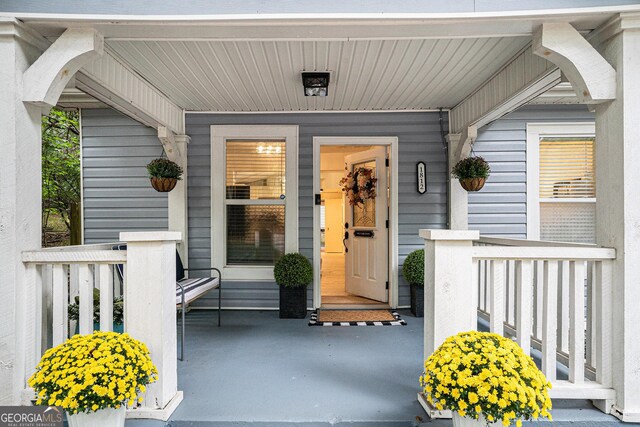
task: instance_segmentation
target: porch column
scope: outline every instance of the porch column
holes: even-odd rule
[[[176,186],[168,195],[168,230],[180,232],[182,236],[182,241],[178,243],[178,251],[185,266],[188,266],[188,168],[187,153],[190,136],[183,134],[173,134],[167,127],[160,126],[158,129],[158,136],[164,148],[168,158],[178,164],[183,170],[183,175],[182,180],[179,180]]]
[[[460,146],[464,143],[462,140],[462,134],[450,134],[447,136],[448,144],[448,170],[447,170],[449,186],[448,187],[449,196],[448,211],[448,219],[449,229],[454,230],[464,230],[468,229],[468,195],[467,191],[463,189],[457,180],[451,176],[451,170],[456,163],[460,160]]]
[[[616,100],[596,106],[596,142],[597,243],[602,246],[616,248],[617,258],[614,263],[612,288],[613,298],[618,307],[613,314],[614,335],[613,340],[613,386],[616,391],[616,399],[612,413],[624,421],[640,422],[640,310],[637,305],[640,298],[640,198],[638,191],[640,180],[640,125],[638,121],[640,117],[640,24],[635,18],[623,15],[607,29],[599,49],[602,54],[617,71]]]
[[[478,292],[473,288],[472,249],[472,243],[479,238],[479,230],[420,230],[420,235],[425,241],[424,320],[424,360],[428,358],[446,338],[457,333],[476,329],[477,315],[477,304],[474,297]]]
[[[33,39],[15,20],[0,20],[0,113],[0,150],[3,159],[0,175],[0,296],[3,302],[0,318],[0,385],[0,405],[16,405],[20,403],[20,393],[23,388],[25,371],[24,352],[17,350],[34,343],[26,343],[27,330],[35,328],[34,319],[26,319],[18,308],[26,304],[23,285],[28,279],[27,271],[21,259],[21,251],[39,249],[41,245],[41,107],[22,103],[22,88],[23,74],[41,54],[37,39]]]
[[[127,412],[129,418],[148,418],[161,419],[166,421],[182,400],[182,392],[177,390],[177,338],[176,315],[176,242],[181,239],[180,233],[168,231],[156,231],[152,232],[120,232],[120,240],[127,243],[126,280],[124,290],[124,303],[125,329],[131,336],[145,343],[150,351],[152,360],[158,370],[158,380],[147,387],[141,408]]]

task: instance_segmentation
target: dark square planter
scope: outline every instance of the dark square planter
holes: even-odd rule
[[[411,296],[411,310],[412,314],[416,317],[424,317],[424,288],[416,285],[410,284]]]
[[[296,288],[280,286],[279,299],[279,318],[285,318],[302,319],[306,317],[307,311],[307,286],[295,287]]]

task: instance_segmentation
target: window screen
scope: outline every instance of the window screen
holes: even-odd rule
[[[540,237],[544,240],[560,241],[582,243],[595,243],[595,163],[594,159],[595,139],[591,137],[545,137],[540,139],[540,181],[539,185],[540,203]]]
[[[285,162],[286,148],[284,140],[226,140],[226,170],[225,174],[226,184],[226,265],[274,265],[275,261],[285,252],[285,178],[286,166]]]

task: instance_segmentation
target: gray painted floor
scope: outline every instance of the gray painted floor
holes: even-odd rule
[[[184,391],[185,398],[168,423],[173,426],[296,426],[360,425],[365,426],[415,426],[428,419],[415,398],[419,388],[417,380],[422,368],[423,320],[412,317],[408,311],[400,311],[408,326],[368,327],[307,327],[308,320],[280,320],[277,311],[224,311],[221,328],[215,327],[215,313],[194,311],[187,315],[187,344],[185,362],[179,362],[179,389]],[[594,426],[619,424],[614,418],[603,414],[584,404],[579,408],[561,409],[558,403],[553,425]],[[126,427],[157,427],[166,423],[129,420]],[[452,426],[451,421],[439,420],[432,422],[424,422],[424,426]]]

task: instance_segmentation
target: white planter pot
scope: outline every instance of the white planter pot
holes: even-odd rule
[[[99,410],[95,412],[79,413],[72,415],[67,414],[67,420],[70,427],[124,427],[125,424],[126,408],[123,404],[119,409],[113,409],[111,408]]]
[[[481,414],[477,420],[472,418],[462,417],[457,414],[457,412],[453,412],[452,416],[453,418],[453,427],[479,427],[494,426],[498,426],[502,424],[497,422],[488,423],[484,417]]]

